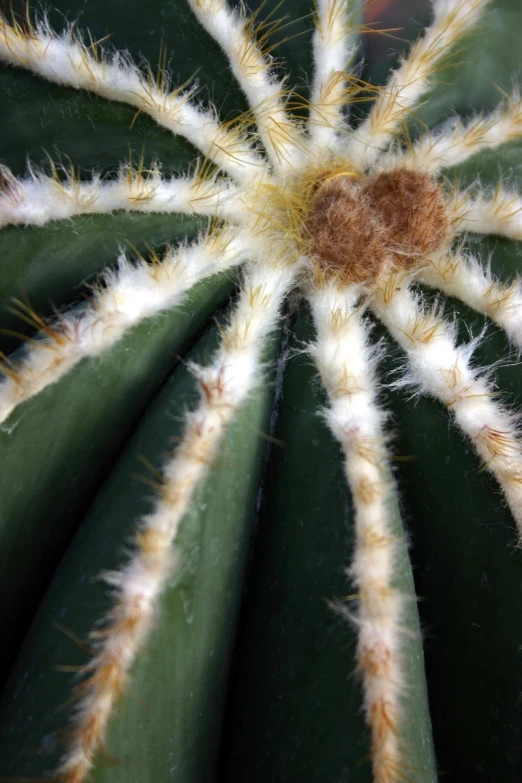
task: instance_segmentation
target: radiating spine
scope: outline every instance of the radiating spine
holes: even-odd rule
[[[159,124],[184,137],[205,155],[238,179],[244,180],[258,173],[262,162],[240,131],[225,127],[218,122],[213,112],[202,109],[190,101],[194,91],[184,85],[180,88],[170,89],[165,73],[144,75],[125,54],[117,53],[108,56],[95,45],[87,46],[69,31],[59,35],[53,32],[45,20],[28,29],[14,22],[10,24],[5,17],[0,15],[0,60],[28,69],[53,82],[78,89],[85,89],[109,99],[132,105],[139,111],[148,114]]]
[[[392,279],[377,292],[372,300],[372,307],[408,356],[409,369],[404,381],[418,387],[419,391],[432,395],[445,404],[463,433],[469,437],[486,468],[494,475],[503,491],[522,536],[522,456],[521,439],[515,417],[497,400],[493,384],[487,375],[472,367],[471,359],[476,342],[458,346],[454,327],[443,320],[436,311],[425,308],[418,296],[412,293],[406,280]]]
[[[151,513],[143,519],[135,535],[135,549],[126,565],[105,577],[114,591],[114,604],[106,617],[103,630],[91,633],[95,654],[83,672],[84,678],[78,687],[79,700],[75,712],[72,738],[57,774],[64,783],[82,783],[92,766],[94,755],[102,742],[115,700],[121,693],[131,666],[140,649],[154,619],[158,599],[171,572],[172,546],[195,489],[209,470],[218,445],[231,419],[261,378],[261,354],[265,339],[277,321],[281,305],[293,277],[293,268],[282,260],[272,264],[252,265],[247,269],[239,300],[222,335],[221,344],[211,364],[207,367],[191,366],[201,391],[199,405],[186,415],[184,434],[174,454],[164,467],[162,491]]]
[[[376,353],[368,342],[369,327],[359,305],[360,292],[356,286],[339,287],[334,283],[320,287],[310,295],[318,339],[310,348],[328,394],[327,423],[341,445],[345,459],[345,470],[355,509],[355,546],[350,573],[358,589],[358,611],[355,619],[358,627],[358,666],[362,673],[366,716],[371,730],[374,783],[400,783],[405,762],[401,758],[400,735],[401,716],[400,696],[404,678],[401,653],[402,596],[393,586],[398,537],[393,528],[390,495],[392,491],[384,427],[386,416],[377,401],[378,383],[375,375]]]
[[[21,359],[5,358],[1,369],[6,377],[0,384],[0,422],[4,421],[19,404],[29,399],[59,379],[85,357],[98,355],[114,345],[132,328],[146,318],[178,304],[186,292],[202,279],[236,265],[253,255],[250,249],[251,238],[233,227],[216,233],[212,232],[194,245],[168,250],[162,258],[148,263],[143,260],[131,264],[122,254],[117,270],[105,272],[102,284],[97,287],[90,302],[57,317],[54,321],[46,322],[21,303],[23,317],[41,330],[35,339],[25,345]]]
[[[346,81],[346,69],[354,57],[357,47],[355,19],[355,0],[317,0],[316,6],[315,29],[313,38],[314,70],[311,93],[309,127],[312,146],[324,154],[324,148],[338,148],[338,132],[348,130],[342,113],[347,110],[349,94]]]

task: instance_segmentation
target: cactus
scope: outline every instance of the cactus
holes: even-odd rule
[[[349,0],[321,0],[310,10],[290,0],[233,8],[223,0],[174,1],[121,10],[91,4],[77,27],[29,12],[1,16],[0,54],[7,120],[0,174],[5,316],[0,406],[2,466],[3,692],[0,775],[9,780],[118,781],[407,781],[520,779],[518,627],[511,617],[521,570],[515,527],[522,525],[522,457],[515,402],[498,394],[518,390],[522,291],[516,274],[522,207],[516,180],[522,109],[511,75],[519,63],[506,41],[522,20],[515,0],[433,0],[426,29],[395,65],[382,89],[375,62],[360,70],[361,6]],[[159,56],[158,68],[136,62],[137,52]],[[41,146],[54,151],[45,167],[38,165]]]

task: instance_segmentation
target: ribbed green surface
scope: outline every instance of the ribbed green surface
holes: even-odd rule
[[[4,423],[0,436],[0,579],[2,599],[0,610],[3,641],[0,651],[4,683],[28,625],[75,529],[139,419],[143,415],[167,375],[178,363],[178,354],[183,355],[230,292],[232,285],[227,276],[207,283],[194,290],[185,308],[156,317],[140,325],[100,358],[86,359],[66,377],[23,405]]]
[[[103,758],[93,778],[97,781],[201,781],[211,779],[219,747],[220,725],[249,540],[263,458],[263,441],[257,433],[267,427],[272,392],[268,383],[256,392],[229,431],[216,463],[197,495],[180,531],[178,557],[180,565],[161,604],[157,625],[139,661],[129,691],[119,707],[108,738],[108,752],[119,761],[116,767]],[[80,645],[68,636],[64,628],[83,640],[110,605],[105,584],[97,578],[102,571],[117,569],[137,523],[151,509],[155,473],[142,462],[142,458],[159,470],[182,430],[183,411],[197,400],[196,385],[186,365],[179,365],[150,405],[138,427],[104,482],[57,572],[23,648],[4,698],[0,720],[4,733],[0,754],[0,768],[5,775],[43,776],[55,766],[62,748],[59,731],[66,723],[67,711],[63,706],[70,693],[71,675],[56,669],[88,662],[89,658]],[[188,356],[191,361],[205,361],[216,345],[218,332],[215,326]],[[279,344],[274,339],[265,358],[273,358]]]
[[[291,322],[293,335],[289,338],[287,360],[279,396],[274,434],[285,446],[273,446],[263,484],[263,498],[235,659],[224,738],[221,777],[222,781],[286,781],[370,783],[372,778],[368,754],[368,738],[361,709],[361,693],[354,663],[355,629],[330,605],[354,593],[344,573],[353,558],[353,512],[340,457],[340,449],[318,413],[326,403],[308,356],[289,357],[313,336],[310,314],[304,308]],[[408,677],[404,702],[404,746],[408,763],[419,781],[436,782],[424,673],[422,647],[407,548],[404,543],[397,566],[397,583],[408,603],[404,642],[404,655]],[[397,499],[391,498],[398,535],[403,534]],[[347,610],[355,611],[354,599],[347,601]]]

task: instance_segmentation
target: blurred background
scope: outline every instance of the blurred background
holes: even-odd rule
[[[363,53],[365,61],[370,65],[371,81],[380,83],[384,81],[393,59],[397,52],[403,48],[405,43],[410,41],[415,37],[417,32],[425,26],[430,14],[430,0],[368,0],[365,6],[364,15],[364,22],[375,30],[380,31],[389,30],[386,34],[366,34],[363,39]]]

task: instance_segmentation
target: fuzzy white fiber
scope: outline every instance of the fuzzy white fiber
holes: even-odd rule
[[[114,605],[107,618],[104,636],[94,635],[95,656],[86,668],[87,684],[83,683],[82,696],[75,711],[73,739],[69,745],[58,772],[66,781],[82,780],[91,768],[94,755],[102,739],[114,702],[154,618],[157,602],[171,571],[172,544],[194,491],[208,470],[227,425],[253,388],[261,379],[261,354],[265,339],[276,323],[284,297],[292,282],[295,266],[281,260],[271,263],[251,264],[246,271],[238,303],[222,335],[221,345],[209,367],[191,367],[202,391],[199,405],[186,415],[184,435],[172,458],[164,466],[162,492],[152,512],[143,519],[136,534],[134,554],[122,569],[105,577],[114,590]]]
[[[429,262],[419,275],[419,279],[426,284],[457,298],[478,312],[482,313],[503,328],[509,338],[518,349],[522,351],[522,287],[519,278],[505,284],[494,277],[490,269],[464,250],[457,250],[449,255],[445,254],[431,258]]]
[[[395,286],[387,287],[385,296],[379,290],[372,299],[372,307],[385,326],[407,354],[409,370],[405,380],[418,388],[420,392],[432,395],[446,405],[463,433],[468,436],[487,469],[493,473],[504,493],[522,535],[522,463],[521,440],[515,417],[496,399],[493,385],[490,379],[472,366],[471,359],[476,342],[458,346],[454,328],[439,317],[436,312],[425,310],[419,297],[410,290],[406,280]]]
[[[107,57],[103,52],[98,58],[92,54],[91,49],[69,31],[61,35],[55,34],[45,21],[40,22],[29,36],[21,34],[0,15],[0,59],[12,64],[24,67],[53,82],[79,89],[85,89],[108,99],[129,104],[149,115],[159,124],[190,141],[196,148],[241,181],[257,173],[261,160],[243,136],[228,130],[218,123],[214,113],[190,101],[193,90],[171,90],[168,85],[146,77],[125,54],[117,53]]]
[[[487,115],[479,115],[466,122],[459,120],[447,122],[439,133],[425,132],[412,146],[410,150],[399,156],[403,164],[415,166],[432,173],[457,166],[472,156],[484,150],[492,150],[499,146],[522,136],[522,101],[516,92],[506,103]]]
[[[357,50],[355,7],[353,0],[318,0],[316,7],[317,19],[313,38],[314,72],[311,94],[311,104],[309,122],[311,143],[316,149],[321,151],[335,146],[338,133],[346,128],[343,116],[343,109],[346,103],[346,82],[345,73]]]
[[[17,179],[4,166],[0,166],[0,174],[5,184],[4,190],[0,192],[0,228],[7,225],[43,225],[49,221],[66,219],[81,214],[106,214],[119,210],[133,211],[145,213],[160,212],[220,216],[232,222],[242,222],[244,216],[236,187],[226,180],[202,180],[197,177],[162,178],[160,170],[155,168],[143,175],[123,166],[116,178],[103,180],[97,173],[88,181],[80,181],[70,176],[63,179],[30,170],[28,177]]]
[[[18,405],[57,381],[83,358],[97,355],[111,347],[131,328],[143,320],[179,303],[184,294],[202,279],[236,265],[252,256],[250,236],[232,227],[224,230],[220,234],[208,236],[190,246],[168,250],[159,264],[150,264],[143,261],[132,263],[122,253],[116,270],[105,272],[103,285],[97,289],[90,303],[61,316],[54,326],[55,330],[51,335],[45,334],[27,345],[20,359],[10,363],[6,377],[0,384],[0,422],[4,421]]]
[[[368,117],[347,141],[343,150],[347,157],[352,157],[363,168],[373,163],[384,148],[390,143],[397,129],[429,88],[437,65],[454,45],[461,38],[478,22],[490,0],[433,0],[433,21],[390,77],[383,92],[378,96],[369,113]]]
[[[400,761],[398,726],[400,722],[400,694],[405,677],[402,670],[401,649],[402,597],[393,585],[398,540],[391,521],[392,505],[390,501],[391,489],[384,426],[386,416],[377,403],[378,383],[375,372],[375,352],[368,340],[369,327],[360,311],[360,290],[355,286],[341,287],[329,283],[309,294],[318,339],[310,348],[328,394],[327,423],[344,452],[346,477],[352,494],[355,513],[356,541],[350,573],[357,587],[359,608],[356,618],[358,630],[358,665],[362,674],[366,715],[372,734],[372,752],[375,779],[379,781],[393,780]]]
[[[302,164],[302,139],[298,124],[292,120],[285,108],[284,83],[278,79],[271,68],[270,60],[256,43],[246,17],[240,11],[232,11],[225,0],[188,0],[195,15],[225,52],[234,75],[245,93],[255,118],[259,134],[268,155],[275,169],[294,169]]]
[[[449,213],[456,215],[455,230],[459,233],[469,232],[480,234],[495,234],[515,240],[522,240],[522,199],[518,193],[507,190],[500,185],[493,193],[468,191],[461,194],[457,192],[448,204]]]

